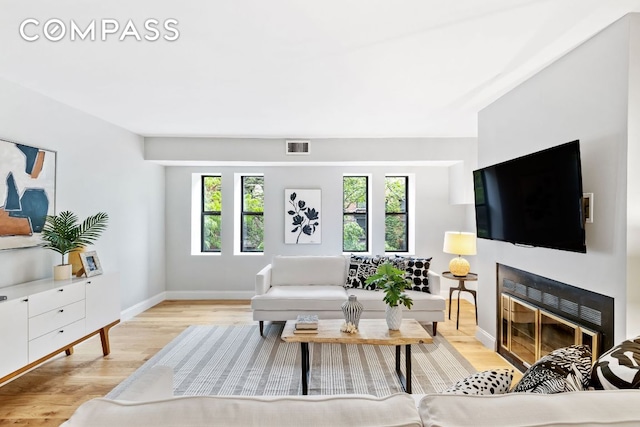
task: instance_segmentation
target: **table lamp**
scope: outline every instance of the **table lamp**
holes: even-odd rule
[[[449,264],[449,271],[455,276],[466,276],[470,270],[470,265],[468,261],[461,256],[464,255],[476,255],[476,236],[474,233],[464,232],[459,232],[447,231],[445,234],[443,252],[458,255],[457,257],[452,259]]]

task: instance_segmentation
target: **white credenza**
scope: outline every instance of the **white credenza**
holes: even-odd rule
[[[7,295],[7,301],[0,301],[0,384],[32,368],[63,351],[68,355],[72,354],[74,345],[95,335],[100,334],[104,356],[110,353],[108,330],[120,321],[119,275],[115,272],[101,275],[87,278],[77,278],[66,281],[55,281],[51,279],[45,279],[0,289],[0,295]]]

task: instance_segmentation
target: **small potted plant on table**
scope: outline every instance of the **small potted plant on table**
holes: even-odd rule
[[[383,263],[377,267],[376,273],[368,277],[365,282],[367,284],[372,284],[384,291],[384,296],[383,300],[387,305],[385,313],[387,324],[390,330],[399,330],[402,322],[402,304],[410,310],[413,303],[413,301],[404,291],[411,288],[411,283],[406,277],[406,272],[395,267],[390,263]]]
[[[72,251],[93,244],[107,227],[108,216],[105,212],[100,212],[85,219],[82,223],[78,223],[78,219],[76,215],[69,211],[64,211],[57,215],[47,216],[46,221],[41,233],[41,237],[45,243],[41,247],[53,250],[61,255],[61,264],[54,267],[54,280],[67,280],[71,278],[71,264],[65,264],[65,256]]]

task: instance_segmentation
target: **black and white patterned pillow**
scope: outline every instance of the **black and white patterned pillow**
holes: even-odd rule
[[[440,393],[445,394],[487,395],[496,394],[504,394],[508,392],[513,378],[513,369],[496,369],[476,373],[455,383],[455,384]]]
[[[577,345],[567,347],[555,350],[537,361],[525,372],[521,380],[511,392],[526,392],[548,394],[552,394],[570,391],[585,391],[589,385],[589,378],[591,370],[592,355],[589,346]]]
[[[411,281],[412,290],[424,292],[430,293],[428,275],[431,258],[423,258],[407,257],[405,264],[406,277]]]
[[[387,262],[393,265],[393,267],[401,270],[406,271],[407,259],[407,258],[402,256],[396,255],[392,255],[394,256],[386,256],[381,258],[381,260],[380,264]]]
[[[613,390],[616,389],[640,389],[640,336],[633,339],[626,340],[606,352],[599,357],[592,368],[591,377],[593,387],[597,389]]]
[[[350,258],[348,272],[344,288],[358,288],[372,290],[378,290],[374,285],[368,285],[364,282],[369,276],[376,273],[377,268],[380,263],[380,258],[376,256],[372,256],[356,255],[352,254]]]

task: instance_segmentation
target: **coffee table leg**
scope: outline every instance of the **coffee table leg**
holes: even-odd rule
[[[308,392],[308,382],[310,366],[309,359],[309,347],[308,343],[302,342],[301,345],[301,350],[302,382],[302,394],[307,396]]]
[[[405,368],[406,374],[406,384],[405,391],[410,394],[412,393],[412,387],[411,378],[412,374],[411,357],[411,346],[412,345],[408,344],[405,347],[405,358],[406,370]]]
[[[397,375],[402,387],[405,392],[411,394],[411,345],[407,344],[405,347],[405,370],[406,376],[402,373],[400,360],[401,358],[401,346],[399,345],[396,346],[396,371]]]

